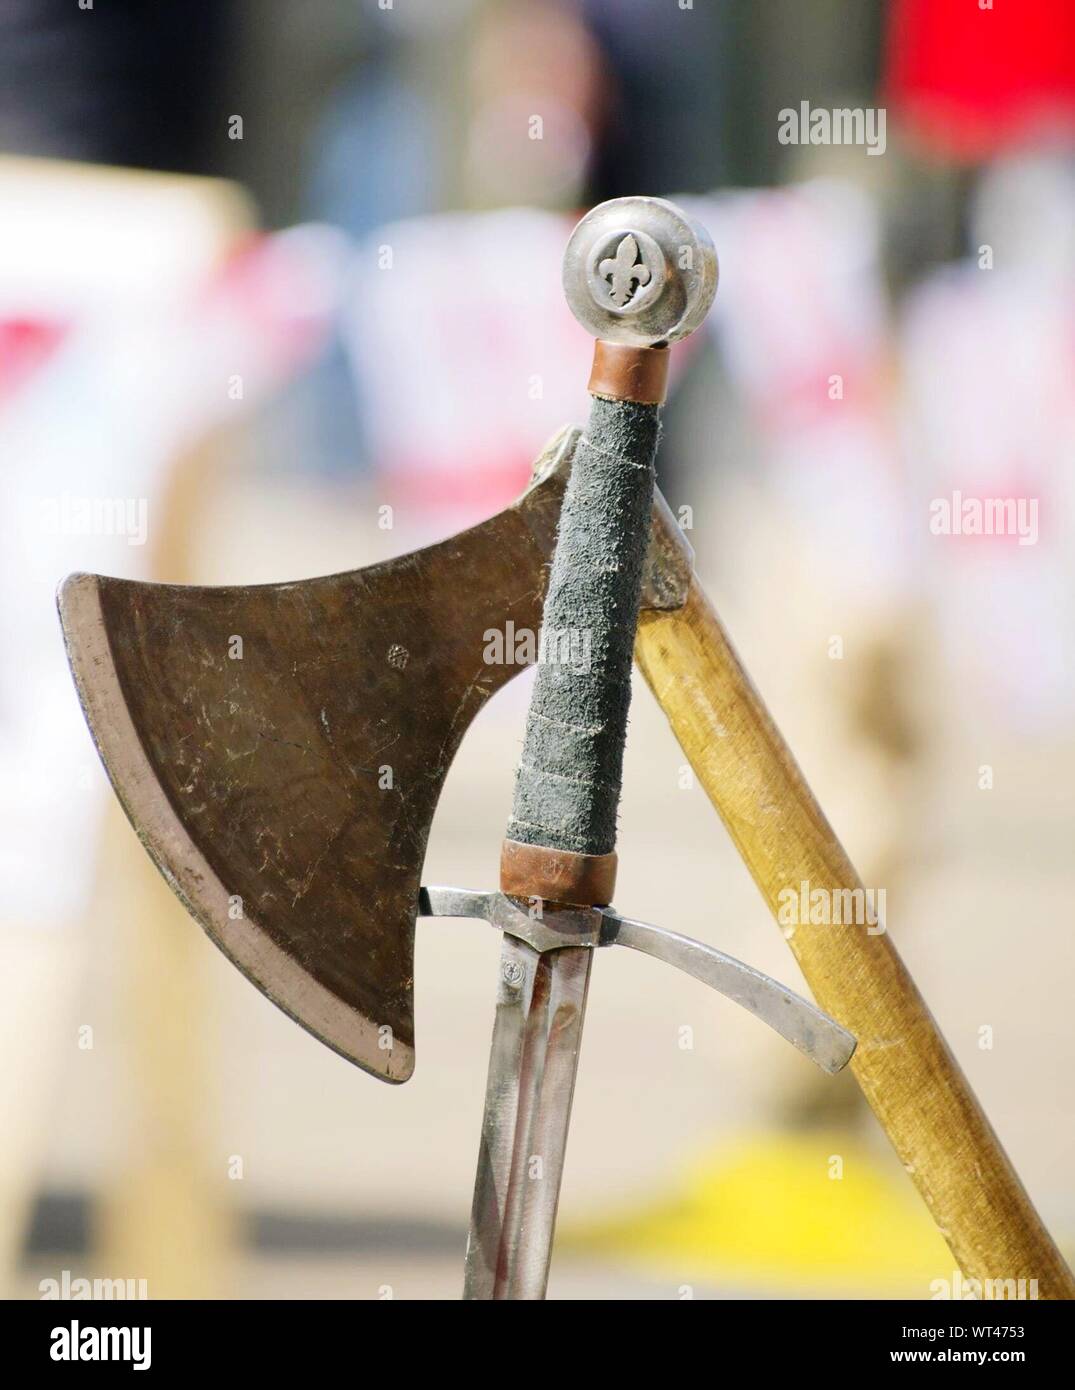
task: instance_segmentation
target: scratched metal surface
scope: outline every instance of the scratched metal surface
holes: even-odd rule
[[[491,695],[522,668],[485,662],[486,632],[507,622],[537,631],[563,485],[563,469],[551,471],[514,506],[446,542],[362,570],[294,583],[217,587],[150,585],[81,574],[66,581],[60,601],[70,659],[95,740],[120,799],[157,865],[218,946],[285,1011],[335,1049],[383,1080],[405,1081],[413,1070],[413,948],[417,895],[429,828],[447,769],[470,722]]]

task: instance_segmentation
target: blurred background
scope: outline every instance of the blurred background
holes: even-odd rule
[[[647,192],[680,200],[712,230],[722,281],[706,335],[681,352],[659,469],[710,594],[865,883],[885,889],[887,924],[1045,1219],[1070,1257],[1075,1251],[1072,959],[1075,634],[1075,9],[1060,0],[316,0],[300,7],[277,0],[0,0],[0,1015],[0,1277],[8,1296],[39,1297],[43,1278],[144,1278],[150,1297],[458,1297],[493,1009],[497,941],[471,922],[418,925],[416,1078],[402,1090],[379,1085],[318,1045],[240,978],[171,898],[115,804],[78,710],[54,614],[55,583],[72,569],[181,582],[263,582],[359,567],[443,537],[510,502],[555,428],[584,418],[590,344],[559,295],[559,257],[579,211],[605,198]],[[550,1291],[551,1297],[925,1296],[954,1264],[850,1078],[826,1079],[745,1015],[674,972],[608,952],[595,969]],[[804,989],[793,960],[641,681],[627,751],[618,901],[635,915],[707,940]],[[524,674],[484,709],[450,774],[429,845],[427,879],[479,887],[493,882],[530,685]],[[1025,522],[1018,534],[962,535],[936,521],[956,499],[1004,499]],[[832,140],[832,111],[856,112],[851,144]]]

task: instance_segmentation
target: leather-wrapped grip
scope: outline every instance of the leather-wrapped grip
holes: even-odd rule
[[[563,507],[544,614],[537,671],[507,834],[510,840],[588,855],[606,855],[614,851],[634,642],[653,503],[655,458],[659,427],[659,406],[594,398],[587,428],[577,447]]]

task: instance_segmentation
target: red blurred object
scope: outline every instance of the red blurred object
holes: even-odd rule
[[[0,319],[0,401],[13,393],[42,366],[48,362],[66,335],[67,326],[53,321],[31,320],[24,318]]]
[[[981,8],[978,0],[892,0],[888,28],[884,88],[886,104],[936,153],[968,160],[986,159],[1031,137],[1075,133],[1075,2],[1071,0],[994,0],[993,8]]]

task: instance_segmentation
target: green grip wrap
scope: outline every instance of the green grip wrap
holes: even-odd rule
[[[544,613],[537,675],[531,701],[507,838],[523,843],[596,856],[614,851],[635,637],[652,512],[660,406],[594,398],[587,430],[578,443],[563,506]]]

